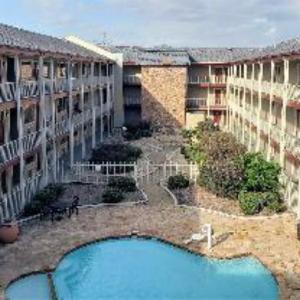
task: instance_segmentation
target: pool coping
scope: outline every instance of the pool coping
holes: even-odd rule
[[[277,285],[278,289],[278,295],[280,300],[284,296],[283,287],[287,284],[282,280],[281,280],[280,276],[275,274],[267,265],[263,263],[259,257],[251,253],[242,253],[237,255],[233,255],[226,257],[225,256],[221,257],[216,255],[211,255],[196,251],[189,248],[188,249],[188,245],[177,243],[157,236],[146,234],[141,233],[133,231],[131,234],[117,235],[103,237],[95,240],[84,243],[65,252],[59,259],[53,268],[46,268],[43,270],[35,271],[27,273],[22,274],[8,283],[4,288],[4,296],[7,289],[13,284],[19,280],[28,277],[28,276],[42,274],[47,276],[48,278],[50,293],[50,299],[57,300],[57,294],[52,276],[52,273],[55,272],[61,262],[69,255],[83,248],[99,243],[111,240],[118,240],[135,238],[147,240],[155,240],[165,244],[176,248],[197,256],[221,260],[231,260],[243,258],[251,258],[255,259],[270,272],[270,274],[275,281]]]

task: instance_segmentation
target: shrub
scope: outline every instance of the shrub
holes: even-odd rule
[[[125,196],[123,192],[115,189],[113,188],[108,188],[103,192],[102,197],[102,201],[105,203],[118,203],[124,200],[125,198]]]
[[[215,132],[212,134],[204,134],[201,139],[201,143],[199,143],[199,151],[203,153],[208,158],[212,160],[216,160],[233,159],[244,154],[246,151],[246,147],[238,143],[233,135],[229,133],[223,132]]]
[[[25,206],[24,211],[24,216],[32,216],[40,213],[44,207],[48,206],[52,203],[56,201],[57,201],[58,197],[63,193],[64,189],[63,185],[57,184],[51,184],[46,187],[35,195],[32,201]]]
[[[211,132],[210,133],[219,131],[220,129],[218,124],[214,123],[212,119],[206,119],[205,121],[199,122],[196,128],[196,132],[200,133],[209,132]]]
[[[252,215],[258,213],[266,207],[272,211],[276,213],[277,213],[281,212],[285,210],[284,204],[282,202],[278,193],[274,192],[247,192],[243,191],[239,194],[239,198],[240,206],[243,212],[248,215]]]
[[[209,159],[204,161],[204,162],[200,168],[200,174],[198,180],[199,185],[205,186],[207,188],[212,192],[222,197],[226,197],[236,199],[241,189],[243,181],[243,169],[241,163],[237,160],[213,160]]]
[[[90,161],[93,162],[97,163],[108,162],[127,162],[129,163],[134,162],[141,157],[143,151],[139,148],[131,145],[125,144],[103,144],[97,149],[93,150],[92,156]]]
[[[182,149],[181,151],[182,153],[188,161],[192,161],[198,164],[200,164],[202,163],[204,159],[204,155],[200,150],[198,145],[196,144],[190,144],[192,145],[188,145],[183,148]]]
[[[168,188],[172,190],[175,189],[181,189],[189,187],[190,181],[189,183],[189,179],[185,176],[181,174],[178,175],[172,176],[171,175],[168,179]]]
[[[248,153],[243,156],[243,160],[245,172],[244,183],[243,189],[247,191],[260,192],[266,192],[270,191],[279,193],[280,188],[280,183],[279,178],[281,170],[280,166],[276,162],[270,161],[266,161],[260,153]]]
[[[136,185],[135,179],[131,177],[111,177],[109,181],[108,186],[112,188],[116,189],[123,192],[134,192],[137,190]]]
[[[258,213],[263,209],[264,205],[265,198],[263,193],[253,192],[241,192],[239,195],[239,200],[240,206],[245,215],[253,215]]]

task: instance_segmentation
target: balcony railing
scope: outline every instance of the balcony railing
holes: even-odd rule
[[[285,143],[286,149],[290,151],[291,152],[296,155],[300,155],[300,137],[298,137],[289,133],[286,133],[285,136]]]
[[[124,105],[127,106],[134,106],[141,105],[141,98],[139,97],[124,97]]]
[[[134,85],[140,85],[141,83],[141,79],[140,75],[124,75],[123,77],[123,81],[125,84]]]
[[[0,102],[6,102],[15,100],[16,92],[16,84],[11,82],[7,82],[5,83],[1,83],[0,86]]]
[[[68,90],[68,82],[67,78],[55,78],[54,83],[54,92],[56,93],[67,92]]]
[[[205,98],[189,98],[187,99],[186,100],[186,108],[189,109],[198,109],[203,108],[207,106],[207,99]]]
[[[261,91],[266,94],[270,94],[271,92],[271,86],[273,95],[277,97],[282,98],[285,96],[286,91],[287,95],[288,100],[299,100],[300,98],[300,85],[298,84],[288,84],[286,87],[283,83],[275,82],[273,83],[273,87],[270,81],[266,81],[264,80],[261,84]],[[249,79],[229,77],[229,83],[233,85],[241,86],[241,87],[245,86],[247,88],[251,90],[252,89],[258,92],[260,88],[260,84],[258,80],[253,80]]]
[[[224,75],[213,75],[209,76],[193,76],[189,77],[189,83],[192,84],[226,84],[226,76]]]

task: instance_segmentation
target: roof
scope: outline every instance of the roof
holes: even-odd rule
[[[78,56],[86,58],[101,59],[107,59],[92,51],[86,49],[75,44],[62,39],[50,36],[29,31],[15,27],[6,25],[0,23],[0,46],[5,46],[13,48],[17,48],[32,51],[49,52],[55,54],[69,55],[74,56]]]
[[[184,51],[171,51],[169,50],[159,51],[156,49],[148,49],[140,47],[119,46],[118,48],[120,52],[124,54],[124,63],[130,64],[143,65],[190,65],[190,60],[188,54]]]
[[[124,63],[140,65],[163,65],[167,63],[174,65],[188,65],[192,63],[228,63],[249,60],[253,60],[266,57],[294,54],[300,54],[300,38],[296,38],[287,41],[281,42],[278,45],[261,48],[240,48],[236,47],[232,48],[200,48],[175,48],[163,46],[164,47],[148,48],[123,46],[114,47],[114,52],[117,49],[124,54]]]

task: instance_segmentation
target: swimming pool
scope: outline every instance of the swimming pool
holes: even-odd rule
[[[194,254],[154,239],[130,238],[122,238],[103,241],[79,248],[64,257],[53,274],[53,278],[58,300],[81,300],[122,299],[208,299],[271,300],[279,298],[277,284],[271,273],[258,261],[252,258],[243,258],[228,260],[212,259]],[[13,300],[19,299],[9,298]],[[45,299],[35,298],[39,300]]]

